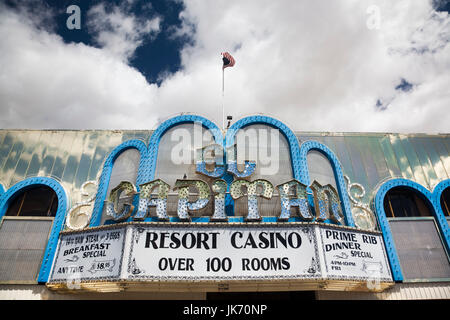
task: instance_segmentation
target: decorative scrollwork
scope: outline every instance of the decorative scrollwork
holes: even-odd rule
[[[80,230],[86,227],[89,223],[91,218],[93,206],[93,201],[96,199],[97,183],[95,180],[84,182],[80,188],[82,197],[89,197],[85,200],[77,203],[69,210],[66,221],[66,227],[71,230]],[[95,189],[89,192],[86,187],[90,185],[94,185]],[[86,211],[81,209],[87,207]]]
[[[369,206],[363,203],[362,200],[366,193],[364,188],[361,184],[357,183],[351,183],[349,176],[344,175],[347,185],[347,192],[350,199],[352,203],[352,215],[354,219],[356,227],[360,229],[369,230],[376,230],[376,222],[375,217]],[[351,188],[358,188],[361,192],[352,195]]]
[[[365,205],[361,205],[357,204],[359,205],[353,205],[352,208],[352,214],[357,228],[365,230],[376,230],[376,226],[377,226],[374,215],[373,214],[371,210]]]
[[[355,204],[361,203],[361,199],[365,196],[365,190],[363,186],[361,184],[357,183],[350,183],[350,179],[348,176],[344,175],[347,185],[347,189],[348,195],[351,201]],[[354,187],[359,188],[360,190],[360,194],[355,194],[356,199],[352,196],[351,189]]]

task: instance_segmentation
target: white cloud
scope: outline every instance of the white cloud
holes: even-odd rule
[[[160,24],[161,20],[158,16],[150,19],[142,19],[130,13],[126,5],[121,7],[117,6],[109,6],[105,7],[105,3],[99,3],[88,10],[88,22],[87,27],[90,32],[94,34],[94,40],[104,49],[126,62],[132,57],[135,51],[143,42],[145,38],[150,39],[155,37],[160,30]]]
[[[101,17],[91,27],[102,47],[97,49],[81,44],[65,44],[60,37],[34,27],[9,10],[0,10],[0,52],[0,93],[1,127],[42,128],[154,128],[155,120],[182,112],[193,112],[203,115],[220,124],[222,113],[221,82],[222,78],[220,52],[227,50],[236,58],[236,66],[225,70],[225,107],[235,120],[245,115],[260,112],[276,117],[298,131],[337,131],[448,132],[450,96],[448,88],[450,77],[449,15],[433,12],[430,3],[423,1],[347,1],[331,2],[291,1],[186,1],[181,17],[184,23],[175,35],[189,34],[193,41],[181,50],[182,69],[174,74],[167,74],[159,87],[146,82],[141,73],[126,64],[145,36],[154,37],[160,30],[160,20],[154,17],[145,23],[121,9],[107,10],[100,5],[93,9]],[[379,29],[367,28],[368,15],[367,8],[372,5],[379,6],[381,15]],[[403,79],[415,85],[408,93],[394,89]],[[377,99],[390,102],[385,111],[375,108]]]
[[[156,95],[156,85],[149,85],[143,76],[135,69],[131,68],[107,51],[80,44],[66,44],[59,36],[35,28],[33,23],[23,20],[20,15],[8,10],[0,10],[0,52],[2,52],[0,59],[0,114],[0,128],[117,128],[146,127],[146,121],[153,123],[157,116],[151,112],[151,106]]]

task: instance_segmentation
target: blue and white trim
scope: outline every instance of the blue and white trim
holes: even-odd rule
[[[326,146],[316,141],[307,141],[301,144],[300,150],[299,179],[302,184],[309,186],[311,183],[309,175],[308,165],[307,160],[307,156],[308,152],[315,150],[321,153],[326,156],[330,163],[332,167],[334,174],[340,199],[341,199],[343,208],[342,209],[344,213],[346,224],[351,227],[355,226],[351,210],[351,207],[343,174],[341,165],[338,159],[330,149]]]
[[[403,281],[403,275],[401,269],[399,260],[391,230],[384,208],[384,199],[389,190],[396,187],[406,187],[420,194],[423,198],[427,200],[433,215],[436,221],[448,253],[449,251],[449,227],[442,210],[440,206],[440,197],[444,189],[450,185],[450,179],[443,181],[436,186],[433,193],[423,186],[413,181],[405,179],[392,179],[381,185],[378,190],[374,199],[374,205],[379,224],[382,232],[390,263],[393,275],[395,281]]]
[[[51,188],[56,194],[58,201],[58,208],[51,228],[49,240],[48,240],[38,277],[38,282],[47,282],[57,246],[59,235],[63,228],[65,220],[65,216],[68,209],[68,198],[65,190],[57,180],[47,177],[31,177],[33,178],[28,178],[16,184],[10,188],[0,196],[0,220],[3,218],[11,201],[16,197],[16,195],[30,188],[44,185]]]

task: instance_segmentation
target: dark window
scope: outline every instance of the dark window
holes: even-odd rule
[[[450,186],[443,191],[443,192],[440,199],[442,211],[443,211],[444,215],[449,216],[450,216]]]
[[[58,199],[56,193],[50,188],[46,186],[40,185],[25,189],[18,193],[10,202],[6,213],[0,223],[0,282],[12,283],[35,283],[38,275],[47,243],[49,234],[58,206]]]
[[[8,216],[41,216],[54,217],[56,214],[58,204],[58,200],[56,195],[54,191],[50,188],[45,186],[40,186],[25,190],[14,198],[11,202],[5,215]]]
[[[388,191],[384,200],[384,209],[387,217],[390,217],[389,222],[402,270],[403,275],[406,281],[410,280],[414,281],[424,279],[446,279],[450,277],[450,267],[448,257],[437,227],[434,218],[432,206],[426,198],[411,188],[403,187],[397,187]]]
[[[432,216],[431,212],[428,205],[426,203],[418,194],[410,189],[403,187],[398,187],[390,190],[386,195],[384,201],[384,209],[387,217],[417,217]]]

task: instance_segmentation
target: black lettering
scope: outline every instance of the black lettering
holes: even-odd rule
[[[249,265],[250,260],[246,258],[243,258],[242,261],[242,270],[249,270],[248,263]]]
[[[170,238],[172,242],[170,245],[171,250],[172,249],[176,249],[180,247],[181,242],[178,236],[181,234],[178,232],[173,232]]]
[[[191,271],[195,270],[193,268],[194,259],[190,258],[187,259],[186,267],[186,271]]]
[[[216,249],[217,247],[217,235],[220,233],[218,232],[213,232],[209,233],[212,235],[212,243],[211,247],[212,249]]]
[[[196,242],[196,239],[193,233],[187,233],[183,235],[182,239],[182,243],[183,247],[187,249],[191,249],[195,246]],[[189,247],[187,244],[187,237],[190,236],[191,241]]]
[[[176,258],[173,260],[172,258],[168,258],[169,266],[170,266],[170,270],[174,270],[177,262],[180,259]]]
[[[362,239],[364,243],[373,244],[377,244],[377,241],[376,237],[372,236],[362,235]]]
[[[280,270],[281,268],[281,260],[280,258],[274,259],[275,258],[270,258],[270,268],[273,270]]]
[[[276,248],[278,248],[278,241],[280,241],[286,249],[287,247],[287,242],[285,237],[283,237],[281,233],[277,232],[276,235],[276,239],[278,240],[277,243]]]
[[[256,259],[252,259],[251,264],[252,268],[254,271],[258,271],[260,268],[260,263],[259,259],[255,258]]]
[[[165,246],[165,239],[169,237],[169,233],[165,232],[161,232],[163,233],[160,233],[160,248],[161,248],[165,249],[170,248]]]
[[[240,239],[241,237],[242,239],[243,235],[242,232],[234,232],[231,237],[231,243],[234,248],[239,249],[243,247],[241,246],[237,246],[236,243],[236,239],[235,239],[238,234]]]
[[[201,249],[202,244],[207,251],[209,248],[209,246],[207,242],[209,238],[208,234],[206,233],[201,232],[199,233],[198,234],[197,245],[197,249]]]
[[[346,233],[343,233],[342,231],[341,236],[341,240],[347,241],[351,241],[351,235]]]
[[[247,248],[248,244],[249,245],[253,248],[257,248],[257,246],[255,242],[251,233],[249,233],[247,239],[246,243],[244,244],[244,248]]]
[[[290,267],[290,265],[288,257],[284,257],[282,258],[283,270],[288,270]]]
[[[167,259],[165,258],[161,258],[158,263],[158,265],[159,269],[163,271],[166,270],[167,266]]]
[[[185,270],[185,266],[186,260],[181,258],[179,259],[178,260],[178,270]]]
[[[261,261],[261,268],[266,271],[270,268],[270,263],[269,259],[265,258],[264,257]]]
[[[264,249],[268,248],[270,244],[270,243],[266,236],[264,235],[267,235],[267,232],[261,232],[259,235],[259,241],[260,239],[259,248]]]
[[[274,236],[275,236],[273,232],[272,232],[268,235],[270,235],[270,248],[276,248],[275,243],[275,241]]]
[[[298,233],[294,232],[289,234],[288,239],[289,246],[293,248],[298,248],[301,246],[302,240],[301,242],[301,237]],[[295,235],[297,239],[296,244],[297,245],[294,245],[293,236]]]
[[[153,232],[147,232],[146,237],[145,249],[150,247],[150,243],[151,245],[152,243],[153,249],[158,249],[158,247],[156,243],[156,241],[158,237],[157,233]]]

